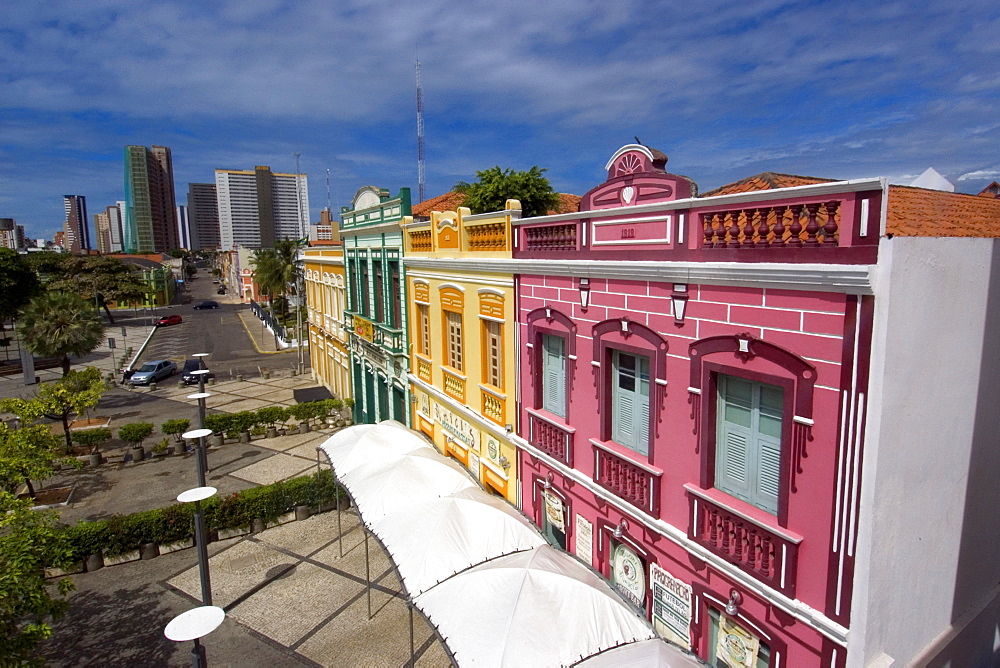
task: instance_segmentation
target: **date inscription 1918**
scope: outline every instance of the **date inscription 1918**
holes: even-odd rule
[[[635,228],[621,228],[621,239],[631,239],[635,238]]]

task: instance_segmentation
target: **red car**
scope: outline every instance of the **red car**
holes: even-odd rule
[[[182,322],[182,316],[175,314],[163,317],[156,322],[157,326],[163,326],[179,324]]]

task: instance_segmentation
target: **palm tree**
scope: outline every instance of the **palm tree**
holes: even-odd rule
[[[299,268],[297,261],[299,246],[298,241],[287,239],[276,242],[274,249],[258,249],[251,260],[255,268],[254,279],[264,292],[273,296],[280,295],[285,297],[283,307],[283,316],[287,317],[288,305],[287,297],[292,294],[297,294],[297,289],[299,274]]]
[[[84,356],[96,349],[103,338],[103,326],[91,303],[76,295],[64,292],[46,292],[29,303],[23,310],[17,323],[18,336],[30,352],[47,357],[62,357],[61,365],[64,377],[70,370],[70,355]]]

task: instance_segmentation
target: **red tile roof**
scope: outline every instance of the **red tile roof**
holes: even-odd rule
[[[700,197],[707,197],[763,190],[826,183],[834,180],[830,179],[768,172],[761,173],[701,194]]]
[[[1000,199],[903,186],[891,185],[889,191],[886,225],[886,233],[901,236],[967,237],[1000,237]]]
[[[464,204],[465,198],[463,194],[454,191],[451,191],[412,206],[410,211],[414,217],[420,217],[429,218],[432,211],[453,211]],[[556,208],[547,213],[551,214],[578,212],[581,196],[563,193],[558,193],[559,202]]]
[[[980,192],[978,196],[985,197],[1000,198],[1000,183],[994,181]]]

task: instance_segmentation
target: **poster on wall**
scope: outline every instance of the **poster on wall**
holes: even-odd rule
[[[559,531],[565,533],[565,513],[562,501],[558,496],[550,491],[546,490],[543,495],[546,518],[549,524]]]
[[[646,590],[645,569],[641,558],[633,551],[621,542],[614,545],[612,557],[612,582],[625,597],[638,607],[642,608],[644,606]]]
[[[650,563],[650,578],[652,589],[652,621],[654,629],[660,636],[686,649],[691,650],[690,627],[692,612],[692,587],[676,578],[656,564]]]
[[[585,563],[589,566],[593,567],[593,525],[581,515],[577,514],[576,517],[575,536],[575,554]]]
[[[481,474],[480,459],[479,455],[472,451],[469,451],[469,469],[472,474],[477,480],[481,479]]]
[[[719,624],[719,630],[716,649],[716,658],[732,668],[753,668],[756,664],[759,647],[759,639],[730,619],[724,613],[720,613]]]

